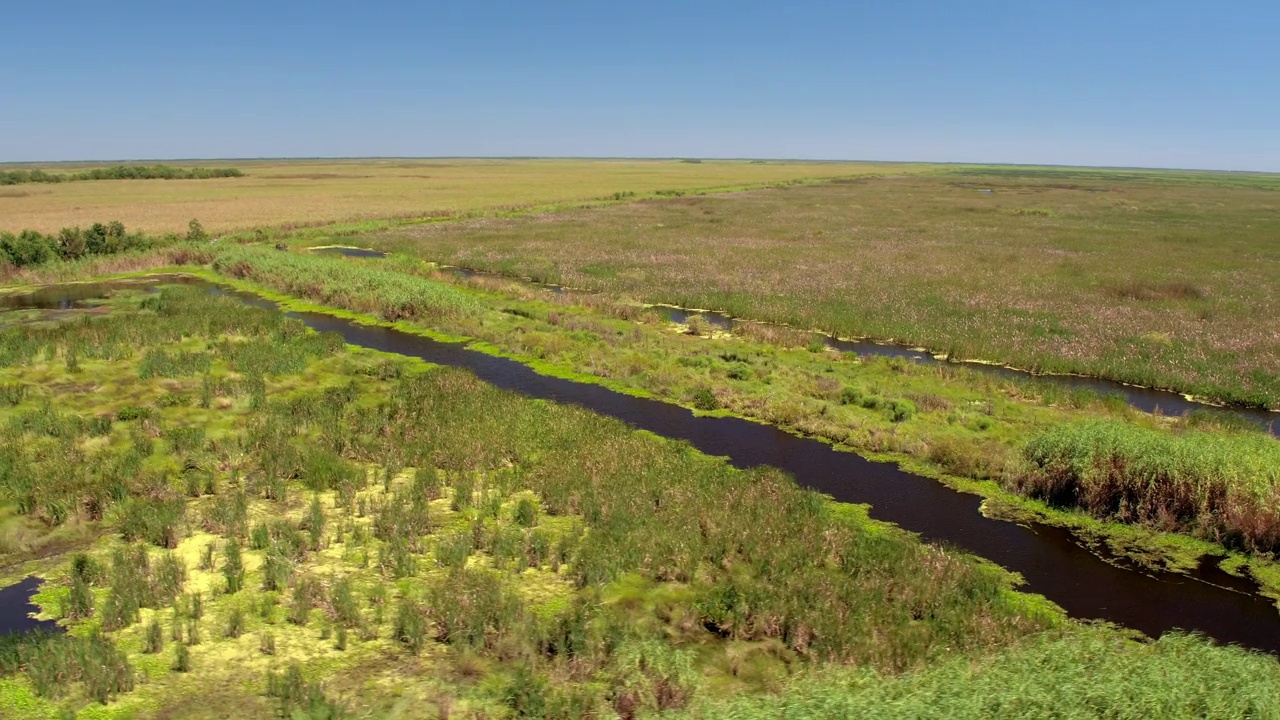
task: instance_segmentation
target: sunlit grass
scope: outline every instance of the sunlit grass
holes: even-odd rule
[[[993,361],[1044,372],[1074,372],[1169,388],[1220,400],[1280,406],[1280,377],[1273,366],[1280,342],[1263,321],[1280,314],[1275,237],[1280,230],[1280,201],[1272,175],[1092,171],[1063,169],[1005,171],[975,167],[949,172],[881,177],[709,197],[662,199],[540,216],[405,227],[359,237],[360,243],[436,261],[521,275],[648,301],[723,310],[737,317],[778,322],[845,336],[896,340],[962,359]]]
[[[412,691],[474,709],[595,708],[602,712],[680,707],[694,698],[730,646],[767,643],[769,651],[752,662],[771,675],[794,663],[848,662],[894,674],[957,650],[983,652],[1062,621],[1038,601],[1014,594],[1004,573],[870,521],[861,508],[836,507],[772,469],[745,471],[576,408],[536,402],[486,386],[467,373],[345,350],[333,337],[310,334],[297,321],[196,290],[171,290],[116,305],[116,313],[47,326],[27,326],[0,333],[0,372],[23,383],[40,378],[39,393],[12,395],[0,414],[3,501],[52,531],[72,521],[100,524],[107,534],[82,556],[66,558],[40,596],[46,610],[68,622],[77,638],[101,628],[110,676],[87,675],[80,645],[17,647],[0,686],[34,689],[38,717],[105,698],[128,713],[182,706],[202,692],[185,678],[218,678],[241,689],[223,699],[250,709],[279,702],[287,710],[320,701],[378,709],[381,698],[358,692],[345,678],[376,677],[383,662],[425,662],[445,673],[473,673],[478,681],[447,689],[428,679]],[[54,687],[42,680],[47,663],[72,682]]]

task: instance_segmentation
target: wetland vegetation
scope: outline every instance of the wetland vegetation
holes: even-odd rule
[[[1041,600],[1017,593],[1007,573],[868,519],[863,508],[833,504],[768,467],[746,471],[580,409],[527,399],[486,386],[468,374],[344,345],[276,312],[179,286],[154,294],[126,293],[75,318],[13,325],[0,333],[5,381],[3,479],[6,555],[30,558],[9,573],[41,572],[48,580],[36,599],[70,631],[9,639],[0,654],[0,692],[22,718],[97,706],[113,716],[302,713],[308,716],[633,716],[662,711],[715,716],[730,696],[755,696],[734,712],[770,714],[769,703],[816,704],[815,683],[831,706],[934,695],[1009,717],[1054,697],[1047,674],[1079,671],[1060,651],[1103,654],[1130,669],[1076,700],[1080,707],[1138,689],[1133,672],[1198,681],[1149,688],[1147,707],[1265,712],[1276,670],[1271,658],[1171,636],[1148,648],[1110,630],[1078,627]],[[1016,693],[1003,707],[973,688],[1007,681],[1010,656],[1041,695]]]
[[[1280,408],[1280,378],[1274,370],[1280,339],[1259,321],[1279,314],[1276,235],[1280,230],[1280,196],[1274,175],[1143,171],[954,168],[717,196],[659,199],[554,214],[403,227],[359,237],[362,244],[430,260],[524,276],[654,302],[725,311],[736,317],[770,321],[852,337],[894,340],[960,358],[999,362],[1042,372],[1079,373],[1194,394],[1212,400]]]
[[[118,220],[107,223],[94,223],[87,228],[67,227],[56,233],[47,235],[33,230],[24,230],[16,234],[0,230],[0,274],[12,268],[28,268],[42,265],[56,259],[74,261],[97,256],[118,254],[151,249],[176,240],[176,236],[168,238],[152,238],[137,232],[131,233]],[[187,239],[197,241],[208,239],[198,221],[193,219],[189,225]]]
[[[1153,640],[1113,626],[1078,623],[994,564],[871,519],[874,508],[836,503],[769,467],[744,468],[583,409],[499,391],[466,372],[353,346],[283,315],[201,287],[120,288],[108,299],[0,313],[0,587],[33,575],[45,579],[34,602],[65,631],[0,640],[0,703],[19,718],[84,717],[844,717],[848,716],[1279,717],[1275,658],[1176,632]],[[1272,177],[957,167],[934,173],[696,197],[678,191],[619,195],[592,209],[465,220],[347,236],[350,226],[298,230],[289,243],[348,242],[394,252],[383,260],[273,250],[280,231],[179,239],[110,256],[60,254],[9,276],[26,283],[173,268],[265,296],[288,310],[321,312],[441,339],[524,363],[542,373],[680,404],[703,414],[746,417],[909,468],[984,497],[987,515],[1060,524],[1127,560],[1191,573],[1206,554],[1278,596],[1277,442],[1257,428],[1210,412],[1171,418],[1045,379],[1003,377],[961,365],[835,352],[812,330],[910,340],[954,354],[1130,380],[1144,366],[1151,382],[1222,399],[1271,404],[1275,374],[1262,366],[1271,341],[1252,331],[1271,297],[1242,297],[1225,277],[1271,286],[1266,254]],[[461,276],[430,261],[445,260],[594,289],[560,293],[499,276]],[[1207,226],[1240,252],[1215,254],[1215,271],[1189,280],[1173,269],[1205,254]],[[652,302],[723,308],[742,318],[723,328],[692,314],[675,324]],[[1120,357],[1138,326],[1161,336],[1158,352]],[[1071,245],[1078,271],[1062,272],[1044,256]],[[1150,232],[1186,240],[1154,250]],[[670,163],[684,174],[718,164]],[[1080,232],[1101,222],[1107,241]],[[1110,276],[1141,265],[1142,277]]]
[[[1181,532],[1222,547],[1252,552],[1255,574],[1276,594],[1270,557],[1276,523],[1276,443],[1258,429],[1203,412],[1172,418],[1139,412],[1112,397],[1065,388],[1049,380],[1007,378],[956,365],[918,365],[900,358],[864,358],[830,351],[811,333],[737,322],[730,332],[708,327],[673,326],[660,314],[634,301],[603,294],[556,293],[490,277],[462,278],[408,258],[366,261],[240,247],[222,252],[211,266],[220,275],[292,297],[341,308],[380,321],[407,321],[408,328],[474,339],[473,347],[520,359],[546,372],[669,400],[701,411],[734,414],[764,421],[867,454],[901,458],[964,489],[979,492],[994,500],[989,511],[1049,521],[1097,534],[1097,524],[1054,508],[1080,508],[1102,520],[1136,523],[1151,532],[1112,534],[1112,550],[1159,556],[1163,564],[1190,568],[1212,546],[1182,543],[1159,532]],[[1149,461],[1124,463],[1091,445],[1101,428],[1115,428],[1116,437],[1143,437]],[[1036,500],[1009,504],[1016,495]],[[1086,469],[1089,460],[1107,472]]]

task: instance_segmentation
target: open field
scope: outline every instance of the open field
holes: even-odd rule
[[[359,243],[433,260],[527,276],[647,301],[724,310],[736,316],[918,345],[961,358],[987,360],[1050,372],[1075,372],[1189,392],[1212,399],[1280,407],[1280,328],[1271,320],[1280,314],[1280,178],[1266,175],[950,167],[934,173],[877,177],[715,196],[663,199],[539,215],[404,227],[358,237]]]
[[[129,227],[153,233],[182,232],[194,217],[213,233],[395,218],[437,217],[602,200],[620,193],[646,194],[748,186],[804,179],[911,171],[912,165],[847,163],[715,161],[693,163],[676,160],[596,160],[360,159],[356,160],[203,161],[171,164],[178,167],[229,166],[244,171],[246,177],[193,180],[88,181],[53,185],[23,185],[0,188],[0,230],[55,232],[63,227],[119,220]],[[40,168],[59,174],[93,169],[92,165],[58,164],[11,166],[25,169]]]
[[[1017,717],[1048,708],[1069,716],[1106,710],[1113,716],[1275,716],[1272,693],[1280,667],[1271,658],[1176,635],[1146,646],[1110,629],[1074,626],[1037,599],[1015,593],[1006,573],[870,520],[861,508],[831,504],[768,467],[746,471],[591,413],[495,391],[465,373],[349,347],[275,314],[188,288],[153,296],[124,295],[98,308],[6,317],[0,335],[6,556],[32,559],[7,573],[35,571],[50,579],[36,598],[70,633],[0,642],[0,697],[13,718],[53,718],[70,709],[102,717],[552,717],[723,716],[727,706],[741,716],[829,717],[849,706],[942,708],[976,717]],[[429,304],[447,317],[477,313],[443,287]],[[1101,658],[1108,672],[1081,678]]]

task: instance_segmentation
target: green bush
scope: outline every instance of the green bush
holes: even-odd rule
[[[20,169],[0,171],[0,186],[33,183],[57,183],[95,180],[172,179],[190,180],[235,177],[243,177],[245,173],[235,168],[181,168],[160,164],[148,166],[144,165],[120,165],[90,169],[74,173],[64,174],[50,173],[41,169]]]
[[[885,406],[887,416],[892,422],[899,423],[910,419],[917,413],[916,406],[911,401],[903,399],[890,399]]]
[[[515,524],[522,527],[533,527],[537,522],[537,516],[538,512],[537,505],[534,501],[527,497],[521,497],[514,508],[512,520]]]
[[[718,399],[709,387],[699,387],[694,391],[693,398],[693,404],[697,409],[705,411],[711,411],[720,409],[721,405]]]
[[[137,233],[127,234],[123,225],[114,221],[108,224],[96,223],[86,229],[75,227],[64,228],[55,234],[45,235],[33,230],[24,230],[16,235],[10,232],[0,232],[0,264],[6,263],[22,267],[40,265],[55,259],[74,260],[89,256],[108,255],[157,247],[163,242]],[[4,184],[4,172],[0,172],[0,185]]]

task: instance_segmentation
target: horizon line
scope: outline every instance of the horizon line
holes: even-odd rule
[[[1099,165],[1046,163],[849,159],[728,156],[700,156],[678,155],[668,156],[554,155],[414,155],[318,156],[255,156],[142,158],[0,161],[0,168],[16,166],[98,164],[186,163],[203,162],[265,162],[272,161],[289,162],[381,160],[545,160],[652,161],[773,162],[777,163],[925,165],[1034,168],[1227,173],[1233,174],[1280,175],[1280,170],[1244,170],[1198,167]]]

